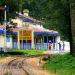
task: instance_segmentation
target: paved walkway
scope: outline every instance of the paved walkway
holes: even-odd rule
[[[45,54],[63,54],[68,52],[62,51],[56,51],[52,50],[48,50],[43,53]]]

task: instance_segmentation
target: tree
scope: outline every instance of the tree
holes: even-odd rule
[[[70,36],[71,35],[70,37],[71,41],[70,39],[71,45],[71,49],[70,54],[74,56],[75,56],[75,0],[70,0],[70,9],[71,21],[70,31],[71,30]]]
[[[43,21],[44,25],[43,23],[44,27],[54,30],[57,30],[62,34],[68,39],[69,35],[69,29],[68,31],[69,25],[69,14],[70,16],[69,11],[69,1],[67,0],[1,0],[1,4],[3,5],[6,4],[9,9],[8,13],[7,14],[8,19],[13,18],[15,15],[16,11],[20,12],[21,11],[24,9],[29,9],[30,12],[29,15],[32,16],[32,17],[37,19]]]
[[[64,38],[69,40],[68,36],[69,38],[69,29],[68,31],[69,25],[69,20],[70,16],[69,11],[69,1],[67,0],[36,0],[38,1],[32,0],[28,0],[31,2],[27,2],[26,0],[25,8],[28,8],[30,11],[30,15],[35,18],[43,21],[44,22],[43,26],[44,24],[44,27],[52,30],[58,30],[62,35],[63,33],[63,37],[64,36],[66,37]]]

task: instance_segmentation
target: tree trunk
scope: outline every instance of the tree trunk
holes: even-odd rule
[[[70,0],[70,12],[71,22],[70,31],[71,29],[70,34],[70,47],[71,45],[70,54],[73,56],[75,56],[75,0]]]

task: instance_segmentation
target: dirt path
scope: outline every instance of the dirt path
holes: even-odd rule
[[[26,73],[23,69],[21,64],[24,58],[20,57],[12,58],[14,57],[9,57],[3,60],[1,60],[0,65],[0,75],[28,75]],[[11,74],[6,74],[6,73],[10,73]]]
[[[54,74],[53,74],[47,71],[42,69],[42,66],[44,62],[42,60],[40,64],[39,63],[40,58],[36,57],[37,58],[32,58],[26,59],[26,61],[24,62],[26,62],[30,65],[31,65],[33,73],[35,74],[33,75],[56,75]]]
[[[17,60],[12,61],[13,59],[12,57],[9,57],[1,61],[0,61],[0,65],[3,65],[3,66],[0,66],[0,75],[4,75],[5,72],[11,72],[12,73],[12,75],[56,75],[49,72],[45,70],[43,70],[42,67],[41,67],[44,62],[42,60],[41,63],[39,64],[40,57],[33,57],[32,59],[30,56],[29,58],[23,58],[23,57],[20,57],[19,59],[16,59],[16,57],[13,58]],[[24,73],[26,71],[27,72],[26,74]],[[9,64],[8,66],[6,64]],[[10,62],[10,65],[9,62]],[[28,74],[27,73],[28,73]]]

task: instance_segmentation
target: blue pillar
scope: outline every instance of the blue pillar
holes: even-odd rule
[[[48,42],[48,34],[47,36],[47,44]]]
[[[26,40],[26,51],[27,49],[27,38]]]
[[[43,37],[43,44],[44,42],[44,35]]]

